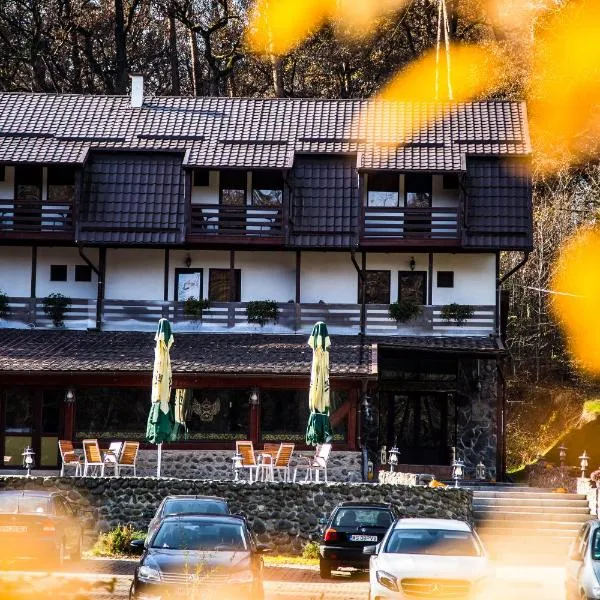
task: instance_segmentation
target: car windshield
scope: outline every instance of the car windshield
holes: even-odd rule
[[[229,514],[227,506],[224,502],[196,499],[173,499],[167,501],[164,506],[163,515],[198,513],[203,514]]]
[[[384,551],[388,553],[451,556],[481,556],[479,545],[472,533],[464,531],[433,529],[395,529],[389,536]]]
[[[389,510],[381,508],[354,507],[350,508],[340,508],[335,515],[333,522],[333,527],[358,527],[362,526],[371,527],[378,527],[387,529],[393,521],[393,516]]]
[[[8,495],[0,495],[0,513],[39,514],[46,514],[48,511],[48,499],[44,497],[34,496],[19,496],[10,494]]]
[[[596,529],[592,542],[591,551],[593,560],[600,560],[600,529]]]
[[[227,523],[208,521],[177,520],[163,522],[152,542],[151,548],[159,548],[185,550],[242,551],[247,549],[246,541],[242,526],[235,523]]]

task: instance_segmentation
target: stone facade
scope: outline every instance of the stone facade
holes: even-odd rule
[[[319,518],[328,515],[339,502],[352,500],[392,503],[402,516],[452,518],[473,522],[471,491],[461,489],[435,489],[424,487],[358,483],[300,484],[234,482],[122,477],[107,477],[103,478],[15,477],[0,477],[0,489],[55,489],[63,491],[68,498],[83,508],[93,508],[96,516],[95,527],[100,530],[107,530],[119,524],[131,524],[138,529],[146,529],[162,497],[169,494],[201,494],[223,496],[229,501],[232,512],[245,514],[260,542],[272,545],[277,553],[299,553],[317,527]]]
[[[496,479],[497,437],[497,418],[496,414],[498,398],[497,364],[495,360],[480,360],[478,385],[471,386],[468,398],[457,398],[457,450],[460,457],[465,463],[467,475],[473,477],[476,465],[482,460],[486,467],[488,478]]]

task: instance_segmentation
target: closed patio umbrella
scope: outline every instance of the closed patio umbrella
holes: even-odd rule
[[[175,419],[170,399],[172,380],[172,374],[170,356],[170,348],[174,342],[170,322],[162,317],[159,321],[155,338],[155,352],[151,396],[151,406],[147,424],[146,436],[149,442],[158,445],[157,478],[161,475],[162,442],[173,440]]]
[[[310,413],[305,438],[307,444],[312,445],[331,443],[333,435],[329,417],[330,398],[329,375],[329,350],[331,343],[326,324],[322,322],[316,322],[308,342],[313,351],[313,355],[309,396],[309,403]]]

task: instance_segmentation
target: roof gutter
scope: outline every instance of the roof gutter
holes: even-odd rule
[[[96,324],[95,328],[97,331],[101,331],[102,325],[102,319],[104,295],[104,277],[106,258],[106,248],[99,248],[99,263],[98,267],[85,255],[83,246],[78,244],[78,249],[79,255],[84,261],[96,274],[98,279],[97,290],[96,313]]]
[[[528,260],[530,256],[530,251],[525,251],[522,260],[514,267],[507,273],[501,278],[498,280],[497,287],[499,288],[513,275],[525,265]]]

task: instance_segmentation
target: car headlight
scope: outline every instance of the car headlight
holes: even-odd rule
[[[240,572],[232,574],[228,579],[229,582],[233,584],[249,584],[253,583],[254,579],[254,574],[250,571],[246,572]]]
[[[161,580],[160,572],[156,569],[146,566],[140,566],[138,573],[138,577],[140,581],[145,582],[160,582]]]
[[[392,575],[384,571],[376,571],[376,578],[379,584],[388,589],[392,591],[399,591],[396,578]]]

